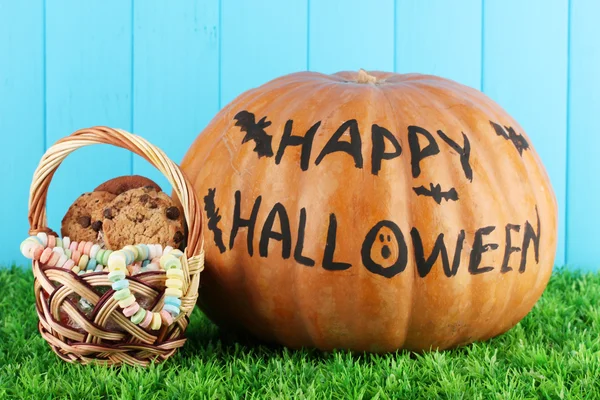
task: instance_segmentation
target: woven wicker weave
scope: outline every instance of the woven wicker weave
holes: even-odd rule
[[[134,324],[124,316],[116,301],[112,297],[111,283],[104,272],[90,273],[79,276],[66,269],[47,267],[37,261],[33,261],[34,286],[40,333],[56,354],[66,361],[84,364],[95,362],[110,365],[128,364],[145,366],[152,362],[164,361],[186,342],[184,334],[197,299],[200,276],[204,263],[201,209],[192,187],[180,170],[163,152],[142,138],[124,131],[103,127],[95,127],[78,131],[60,140],[44,154],[34,175],[30,191],[29,212],[30,234],[41,232],[54,233],[47,227],[46,212],[46,197],[51,180],[56,170],[68,154],[81,147],[97,144],[108,144],[127,149],[143,157],[167,177],[182,205],[188,228],[187,246],[182,257],[184,280],[181,313],[170,326],[163,325],[159,331],[146,330]],[[139,298],[145,298],[153,312],[162,309],[166,277],[164,271],[143,273],[130,277],[130,290]],[[90,313],[83,313],[77,305],[77,298],[85,298],[93,308]]]

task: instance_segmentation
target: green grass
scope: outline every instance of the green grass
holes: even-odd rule
[[[177,355],[164,363],[147,368],[133,367],[110,368],[67,364],[54,355],[38,334],[30,271],[12,267],[0,272],[0,398],[138,398],[142,399],[189,398],[279,398],[283,399],[320,398],[403,398],[494,399],[563,398],[600,399],[600,274],[560,271],[553,276],[546,291],[532,312],[508,333],[484,343],[478,343],[455,350],[417,355],[404,352],[382,356],[338,352],[294,351],[261,345],[223,334],[198,311],[194,312],[188,333],[189,341]]]

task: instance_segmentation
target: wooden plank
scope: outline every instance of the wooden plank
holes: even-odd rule
[[[189,0],[170,3],[164,1],[154,0],[134,3],[134,87],[133,130],[163,150],[174,162],[179,163],[194,139],[219,110],[219,37],[219,0],[200,2]],[[157,170],[144,160],[134,156],[133,172],[154,179],[168,194],[171,190],[168,181]]]
[[[534,147],[540,156],[549,174],[559,205],[559,228],[558,245],[555,264],[560,265],[565,263],[566,142],[567,106],[567,45],[568,9],[566,0],[550,2],[539,0],[524,1],[516,0],[495,0],[484,2],[484,25],[483,90],[517,120],[529,136]]]
[[[368,2],[356,0],[332,0],[330,1],[310,1],[309,8],[309,53],[308,66],[310,70],[326,73],[332,73],[344,70],[357,70],[361,68],[368,70],[394,71],[394,0],[376,0]]]
[[[47,141],[48,145],[78,129],[98,125],[105,125],[131,130],[131,1],[117,0],[108,0],[100,2],[83,2],[76,0],[54,0],[46,5],[46,43]],[[59,169],[50,186],[48,203],[50,227],[59,231],[61,219],[68,207],[81,193],[93,190],[96,185],[115,176],[131,173],[132,153],[105,145],[98,145],[79,150],[70,156]]]
[[[28,2],[2,1],[0,3],[0,57],[4,61],[0,63],[0,134],[3,140],[1,153],[3,172],[0,176],[0,187],[5,188],[2,203],[2,229],[0,233],[0,267],[9,265],[14,262],[20,265],[25,265],[27,260],[19,253],[19,243],[26,238],[29,227],[27,220],[29,190],[33,173],[44,151],[44,58],[43,35],[44,31],[43,0]]]
[[[306,70],[307,38],[307,0],[259,0],[250,2],[222,1],[221,8],[221,75],[220,79],[221,89],[220,107],[224,106],[244,91],[262,84],[281,75]]]
[[[600,36],[600,27],[597,18],[600,13],[600,3],[594,0],[581,0],[571,2],[570,18],[569,119],[568,129],[567,226],[567,263],[571,266],[588,270],[600,270],[600,247],[597,243],[600,220],[600,212],[598,211],[600,192],[598,175],[600,171],[600,159],[597,154],[597,150],[600,146],[600,137],[596,131],[598,110],[600,110],[600,74],[600,48],[597,44],[597,40]]]
[[[420,1],[416,0],[398,0],[396,14],[396,72],[409,73],[413,72],[436,75],[454,80],[477,89],[481,89],[482,0],[465,0],[449,2],[445,0]]]

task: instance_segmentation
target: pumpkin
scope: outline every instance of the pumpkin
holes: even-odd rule
[[[477,90],[438,76],[359,71],[328,74],[301,72],[283,76],[240,95],[219,112],[188,149],[181,166],[204,203],[206,262],[198,303],[207,316],[222,327],[248,332],[260,339],[294,348],[345,349],[378,353],[406,349],[415,351],[450,348],[493,337],[510,329],[528,313],[543,293],[552,271],[556,247],[557,223],[557,202],[543,164],[521,126],[496,103]]]

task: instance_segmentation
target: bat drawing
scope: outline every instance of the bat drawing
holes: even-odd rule
[[[523,150],[529,150],[529,145],[524,136],[515,132],[515,130],[511,127],[504,127],[492,121],[489,121],[498,136],[500,136],[507,140],[511,141],[522,157]]]
[[[255,144],[254,150],[258,155],[259,158],[263,156],[269,157],[273,156],[272,143],[272,136],[267,134],[267,133],[264,129],[271,125],[271,121],[266,121],[266,116],[261,119],[257,122],[255,120],[255,115],[247,111],[241,111],[236,114],[234,118],[237,121],[234,126],[239,126],[241,131],[246,133],[242,141],[242,144],[252,140]]]
[[[211,230],[213,233],[214,240],[221,253],[224,253],[226,249],[222,237],[222,232],[218,225],[219,221],[221,220],[221,216],[219,214],[219,209],[215,205],[214,201],[215,197],[216,188],[209,188],[208,193],[204,198],[205,207],[204,208],[206,212],[208,219],[207,225],[209,230]]]
[[[427,196],[431,197],[440,205],[442,200],[451,201],[449,200],[458,201],[458,196],[457,192],[454,187],[447,191],[442,191],[440,184],[435,185],[432,183],[430,183],[430,189],[428,189],[423,186],[413,188],[415,193],[420,196]]]

